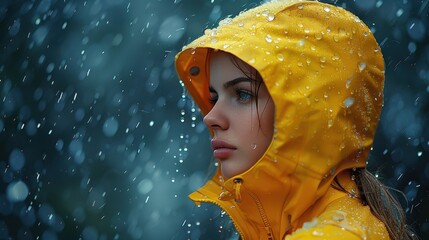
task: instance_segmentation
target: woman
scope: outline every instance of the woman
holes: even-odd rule
[[[176,68],[181,79],[204,115],[204,121],[212,133],[212,146],[220,167],[214,177],[189,197],[196,202],[211,202],[225,210],[231,218],[242,239],[373,239],[405,239],[416,237],[408,232],[401,207],[378,180],[365,170],[366,160],[372,144],[382,105],[383,97],[384,63],[380,48],[368,27],[355,16],[341,8],[313,1],[279,1],[267,3],[242,13],[238,17],[224,19],[216,29],[206,30],[204,35],[187,46],[176,56]]]

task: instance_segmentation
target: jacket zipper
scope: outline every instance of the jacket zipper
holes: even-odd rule
[[[269,240],[274,240],[274,235],[272,231],[272,228],[265,213],[265,211],[260,201],[257,196],[250,191],[247,191],[256,204],[258,209],[258,211],[262,219],[264,226],[265,230],[267,231],[268,239]],[[239,186],[241,187],[242,181],[243,180],[239,178],[235,178],[233,183],[240,184]]]

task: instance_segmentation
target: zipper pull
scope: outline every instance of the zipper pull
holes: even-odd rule
[[[266,231],[267,231],[268,237],[267,239],[270,240],[274,240],[274,236],[272,230],[273,229],[269,226],[270,227],[265,227]]]
[[[235,180],[234,178],[235,188],[235,201],[237,202],[241,202],[241,188],[242,182],[243,182],[241,178],[236,178]]]

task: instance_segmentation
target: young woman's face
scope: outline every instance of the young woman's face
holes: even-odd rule
[[[210,64],[210,93],[213,106],[211,110],[204,118],[204,122],[214,133],[212,141],[212,145],[214,157],[220,160],[222,175],[226,178],[232,177],[245,171],[255,164],[257,160],[261,158],[270,144],[272,139],[274,128],[274,105],[264,83],[260,80],[250,79],[247,71],[251,68],[237,58],[237,62],[241,69],[237,68],[231,59],[232,55],[220,51],[211,53]]]

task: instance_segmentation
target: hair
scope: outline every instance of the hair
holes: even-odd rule
[[[389,187],[380,182],[374,175],[365,168],[361,168],[352,170],[352,179],[354,179],[359,191],[357,198],[360,199],[363,205],[368,205],[373,213],[379,220],[383,222],[388,232],[390,238],[394,240],[418,240],[419,238],[406,222],[406,215],[399,201],[392,192],[393,191],[401,194],[405,198],[404,194],[400,191]],[[337,178],[334,179],[335,183],[337,183],[341,191],[347,192],[351,195],[355,195],[355,193],[350,193],[339,183]]]

